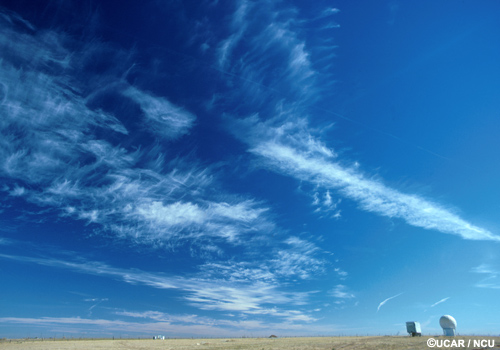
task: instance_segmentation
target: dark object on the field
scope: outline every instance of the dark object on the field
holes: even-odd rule
[[[417,336],[421,336],[421,327],[419,322],[406,322],[407,331],[412,337]]]

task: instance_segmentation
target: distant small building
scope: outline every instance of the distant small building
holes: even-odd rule
[[[411,321],[406,323],[407,332],[413,337],[416,336],[421,336],[421,327],[419,322],[415,322]]]
[[[165,340],[165,336],[161,335],[156,335],[158,336],[153,336],[153,339],[158,340]]]

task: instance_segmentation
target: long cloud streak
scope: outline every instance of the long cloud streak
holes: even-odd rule
[[[346,167],[335,161],[333,153],[329,155],[322,149],[318,151],[318,140],[312,144],[316,149],[311,148],[310,138],[301,138],[309,140],[307,145],[301,139],[298,145],[289,145],[279,140],[265,141],[258,140],[251,144],[251,152],[265,159],[272,168],[279,172],[316,185],[337,190],[346,197],[356,201],[361,209],[391,218],[399,218],[414,226],[435,230],[445,233],[458,235],[465,239],[500,241],[500,237],[485,229],[472,225],[455,214],[437,204],[416,195],[405,194],[386,186],[378,181],[367,178],[355,169]]]
[[[449,298],[450,300],[450,297],[446,297],[431,305],[430,307],[434,307],[448,300]]]
[[[380,303],[377,308],[377,312],[379,311],[382,306],[386,304],[389,300],[393,299],[403,294],[404,293],[400,293],[398,294],[393,296],[386,299],[381,302]]]
[[[236,94],[246,94],[245,100],[252,100],[266,101],[266,108],[262,108],[257,102],[245,111],[251,117],[231,123],[230,128],[237,138],[242,139],[249,144],[249,151],[265,161],[265,165],[280,173],[308,182],[326,189],[337,190],[341,195],[358,203],[361,209],[387,217],[401,219],[414,226],[460,236],[465,239],[500,241],[500,237],[485,229],[471,224],[443,206],[414,194],[406,194],[385,185],[380,181],[368,178],[357,169],[347,167],[337,160],[334,152],[312,134],[306,115],[323,83],[314,68],[315,56],[306,50],[306,42],[300,39],[290,25],[293,21],[282,23],[273,18],[265,17],[264,23],[270,23],[264,28],[254,29],[253,40],[242,42],[239,34],[231,45],[245,46],[245,50],[254,54],[245,56],[245,60],[234,61],[233,65],[239,69],[239,78],[245,81],[254,77],[266,77],[275,74],[263,74],[266,67],[265,62],[260,62],[261,57],[273,57],[277,52],[274,42],[279,41],[284,62],[288,62],[288,68],[282,72],[279,81],[286,81],[285,86],[273,81],[260,80],[257,85],[249,86],[243,84]],[[233,15],[241,24],[240,28],[249,28],[249,20],[244,16]],[[224,58],[226,65],[231,55],[225,53]],[[241,10],[248,15],[249,8],[242,6]],[[241,112],[235,109],[234,116],[241,116]],[[278,91],[278,96],[271,100],[269,95],[275,95]],[[229,96],[236,100],[237,96]]]

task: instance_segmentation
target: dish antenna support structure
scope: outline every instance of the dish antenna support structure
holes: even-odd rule
[[[440,325],[443,329],[443,334],[446,336],[455,336],[457,323],[455,319],[451,316],[449,315],[445,315],[440,318]]]

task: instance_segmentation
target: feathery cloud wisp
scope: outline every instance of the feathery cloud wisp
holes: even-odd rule
[[[264,159],[264,165],[276,171],[313,184],[317,186],[336,190],[345,197],[353,200],[358,203],[361,209],[387,217],[404,219],[408,224],[418,227],[435,230],[445,233],[458,235],[465,239],[500,241],[500,237],[483,228],[471,224],[437,203],[431,201],[414,194],[406,194],[385,185],[380,181],[368,178],[356,168],[346,167],[336,160],[336,155],[319,141],[314,139],[307,131],[301,130],[290,121],[287,125],[276,128],[257,121],[255,116],[243,122],[252,125],[254,135],[249,135],[250,152]],[[286,129],[292,133],[285,133]]]
[[[447,298],[444,298],[435,303],[430,306],[430,307],[434,307],[439,304],[440,304],[448,300],[449,299],[451,298],[449,297],[445,297]]]
[[[338,284],[330,293],[333,297],[341,299],[350,299],[355,298],[355,295],[349,292],[348,291],[347,287],[344,285]]]
[[[382,306],[386,304],[389,300],[393,299],[403,294],[404,293],[400,293],[398,294],[393,296],[386,299],[379,304],[377,308],[377,312],[379,311]]]
[[[487,229],[474,225],[463,219],[451,209],[417,194],[407,194],[386,185],[381,181],[362,173],[359,168],[346,166],[329,147],[311,133],[306,116],[318,88],[317,83],[321,80],[316,71],[312,51],[307,49],[306,43],[291,29],[293,21],[283,22],[274,17],[263,15],[261,23],[269,23],[263,30],[260,26],[252,26],[247,35],[254,40],[238,41],[238,45],[244,45],[244,51],[253,53],[245,55],[243,59],[234,62],[234,72],[240,80],[257,82],[251,85],[243,84],[237,92],[228,93],[228,99],[242,101],[241,96],[245,95],[244,101],[256,101],[235,111],[234,115],[241,115],[241,110],[246,110],[248,115],[255,114],[251,117],[232,123],[231,130],[236,123],[240,126],[239,130],[232,130],[236,137],[249,145],[249,151],[263,160],[264,166],[271,168],[277,172],[311,183],[330,195],[332,190],[357,203],[360,209],[391,218],[399,218],[414,226],[460,236],[465,239],[500,241],[500,237]],[[288,61],[288,67],[279,73],[273,72],[278,78],[271,82],[265,81],[266,62],[261,62],[261,57],[275,57]],[[335,210],[334,201],[326,199],[323,203]],[[259,108],[262,101],[266,101],[266,109]],[[332,14],[338,11],[332,8],[326,12]],[[340,217],[340,211],[336,210],[334,217]],[[315,205],[320,203],[318,196],[314,201]],[[236,13],[235,18],[242,20]],[[286,86],[280,82],[287,82]],[[247,23],[248,19],[242,21]]]
[[[184,295],[182,299],[191,305],[202,310],[228,311],[256,315],[269,315],[286,318],[291,321],[308,322],[315,320],[304,311],[286,309],[293,305],[298,306],[306,304],[310,292],[287,292],[280,290],[274,274],[262,269],[251,269],[229,266],[217,269],[221,273],[215,279],[213,273],[207,274],[203,273],[191,276],[168,276],[164,274],[146,272],[135,269],[124,269],[116,268],[100,262],[76,262],[50,258],[37,258],[4,254],[0,254],[0,258],[21,262],[35,264],[69,270],[84,274],[111,277],[129,284],[139,284],[158,289],[167,289],[183,291]],[[216,270],[213,265],[209,267],[211,271]],[[277,308],[276,305],[283,305],[285,308]],[[263,279],[256,278],[268,275]]]
[[[500,271],[493,268],[491,265],[484,263],[472,269],[472,272],[486,275],[486,277],[480,281],[475,284],[475,287],[481,288],[500,289]]]
[[[193,128],[197,116],[164,98],[131,85],[123,78],[128,55],[97,40],[88,43],[77,41],[56,30],[34,31],[18,27],[29,22],[12,21],[6,13],[0,17],[0,48],[11,53],[0,61],[0,73],[2,77],[0,109],[0,174],[5,184],[2,191],[40,206],[52,208],[59,216],[70,217],[98,225],[99,229],[142,244],[174,244],[178,241],[194,238],[199,242],[216,237],[237,244],[243,234],[271,228],[272,223],[264,218],[268,209],[256,201],[226,194],[207,191],[207,186],[215,184],[209,169],[199,167],[194,160],[177,157],[169,161],[165,156],[169,151],[168,146]],[[113,56],[118,63],[98,73],[88,70],[97,60],[106,60]],[[121,110],[110,100],[137,107]],[[159,138],[166,144],[162,149],[154,143]],[[151,133],[158,138],[151,141]]]
[[[192,126],[196,117],[187,111],[173,104],[167,100],[144,92],[134,87],[130,86],[122,92],[126,95],[139,104],[145,116],[145,124],[157,135],[163,138],[170,139],[175,138],[186,133]]]

